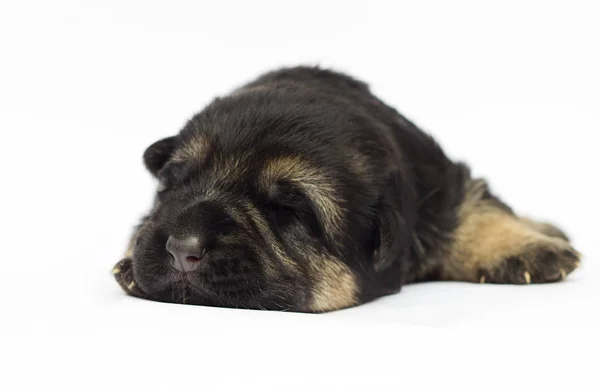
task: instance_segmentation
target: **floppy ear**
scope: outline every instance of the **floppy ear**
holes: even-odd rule
[[[144,153],[143,156],[144,163],[147,169],[155,176],[166,163],[168,161],[176,147],[178,141],[177,136],[172,136],[160,140],[154,143],[147,148]]]
[[[387,269],[394,264],[400,261],[409,254],[410,233],[408,227],[405,217],[401,215],[402,206],[407,204],[401,198],[396,189],[391,188],[386,190],[379,202],[377,209],[375,239],[374,237],[375,250],[373,256],[373,266],[375,271],[379,272]]]

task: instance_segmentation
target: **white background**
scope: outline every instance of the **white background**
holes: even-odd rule
[[[600,129],[600,16],[598,2],[330,1],[7,1],[0,3],[0,98],[1,236],[0,327],[1,389],[122,390],[236,389],[261,390],[378,390],[450,388],[471,389],[599,389],[600,273],[597,136]],[[287,314],[159,304],[126,297],[111,278],[110,269],[120,257],[133,225],[149,205],[155,184],[142,167],[141,153],[153,140],[176,133],[186,120],[213,98],[271,68],[299,63],[335,67],[370,82],[374,92],[438,138],[452,157],[468,161],[517,211],[555,222],[566,229],[584,256],[582,268],[560,284],[532,286],[500,286],[437,282],[406,287],[401,293],[358,308],[322,315]]]

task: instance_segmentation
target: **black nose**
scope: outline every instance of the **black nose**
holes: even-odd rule
[[[174,268],[181,272],[191,272],[197,269],[204,254],[204,250],[201,241],[199,237],[191,236],[181,239],[171,236],[167,239],[166,248],[171,255],[172,257],[171,261]]]

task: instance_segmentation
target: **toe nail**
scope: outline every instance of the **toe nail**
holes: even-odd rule
[[[561,268],[560,271],[560,272],[562,279],[565,279],[567,275],[566,271],[565,270]]]
[[[114,269],[113,267],[112,274],[117,274],[121,272],[120,268],[116,267]]]
[[[135,286],[135,281],[133,281],[126,287],[130,290]]]
[[[526,271],[525,273],[524,271],[524,276],[526,283],[526,284],[530,284],[531,282],[531,277],[530,273]]]
[[[482,275],[480,278],[479,282],[482,284],[485,283],[486,279],[486,277]]]

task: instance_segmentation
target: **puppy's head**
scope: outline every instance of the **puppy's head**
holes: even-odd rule
[[[154,208],[136,233],[132,254],[134,277],[141,290],[151,299],[172,302],[245,308],[321,312],[357,305],[370,297],[388,293],[389,288],[377,282],[372,285],[387,291],[376,292],[368,286],[378,279],[378,269],[387,268],[390,228],[379,212],[380,201],[367,184],[335,157],[320,158],[308,149],[282,148],[257,140],[232,146],[231,140],[223,140],[218,133],[203,132],[195,130],[155,142],[144,153],[145,166],[159,181]],[[399,282],[397,274],[392,280]]]

